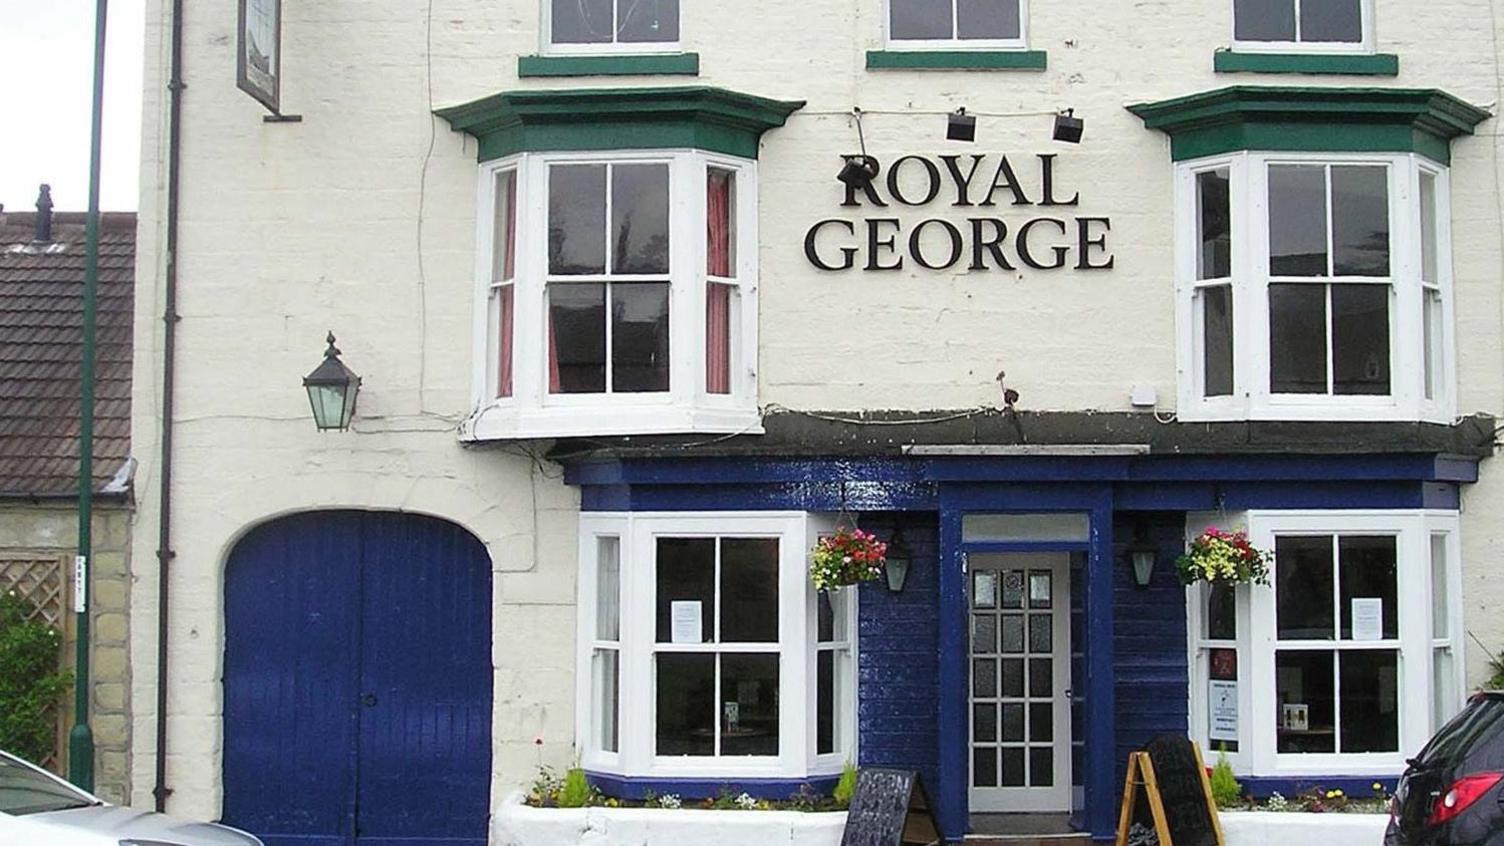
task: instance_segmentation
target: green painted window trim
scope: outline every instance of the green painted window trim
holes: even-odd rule
[[[1451,140],[1472,133],[1477,125],[1491,116],[1489,112],[1438,89],[1253,86],[1232,86],[1173,99],[1127,107],[1144,121],[1146,128],[1162,130],[1171,137],[1171,157],[1177,161],[1242,150],[1276,151],[1417,153],[1443,164],[1449,164]]]
[[[1372,54],[1314,54],[1241,52],[1223,49],[1214,53],[1214,70],[1220,73],[1243,72],[1281,74],[1317,74],[1340,75],[1397,76],[1399,71],[1399,58],[1397,54],[1386,53]]]
[[[867,52],[866,61],[868,70],[902,69],[907,70],[1019,70],[1042,71],[1047,68],[1047,53],[1043,51],[984,50],[908,51],[876,50]]]
[[[699,53],[681,53],[662,55],[545,56],[539,55],[518,57],[518,74],[520,78],[600,76],[653,75],[675,75],[696,76],[699,72]]]
[[[478,139],[480,162],[524,152],[690,148],[753,159],[757,158],[762,133],[784,124],[789,115],[803,107],[804,101],[774,100],[708,86],[555,90],[519,90],[499,93],[464,104],[435,110],[435,114],[449,122],[453,130],[466,132]]]

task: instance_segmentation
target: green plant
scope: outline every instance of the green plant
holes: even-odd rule
[[[1210,782],[1213,799],[1219,809],[1228,809],[1241,804],[1242,798],[1242,789],[1225,754],[1225,749],[1219,749],[1218,758],[1211,775]]]
[[[851,763],[847,761],[841,776],[833,790],[833,799],[840,808],[844,809],[849,807],[851,799],[855,791],[857,779],[857,768]]]
[[[40,761],[50,756],[55,748],[56,724],[53,710],[71,683],[71,674],[60,669],[61,633],[40,620],[28,620],[29,605],[12,593],[0,594],[0,747],[29,760]]]
[[[583,808],[592,802],[592,788],[583,769],[576,767],[568,770],[565,775],[562,786],[558,792],[557,803],[560,808]]]
[[[807,783],[803,783],[799,788],[787,801],[787,807],[791,810],[807,812],[818,810],[824,799]]]

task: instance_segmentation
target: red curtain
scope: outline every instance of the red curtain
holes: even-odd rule
[[[709,281],[706,292],[706,391],[711,394],[731,394],[730,363],[730,316],[731,286]],[[731,193],[733,174],[711,168],[708,172],[707,197],[707,273],[713,277],[730,278],[733,274],[731,263]]]
[[[506,234],[506,251],[503,265],[502,278],[506,280],[514,279],[515,273],[516,227],[516,171],[508,174],[507,187],[505,228]]]
[[[514,294],[514,286],[506,285],[498,290],[499,309],[498,368],[498,397],[506,398],[513,396]]]
[[[554,324],[553,313],[550,306],[548,316],[548,336],[547,343],[549,392],[554,393],[560,393],[562,389],[558,356]]]

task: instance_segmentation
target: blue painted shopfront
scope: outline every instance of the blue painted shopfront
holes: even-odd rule
[[[1100,839],[1111,838],[1126,755],[1157,734],[1188,731],[1188,673],[1185,594],[1170,563],[1183,548],[1186,513],[1267,509],[1457,509],[1460,485],[1476,481],[1476,461],[1433,454],[1313,455],[1134,455],[886,457],[872,458],[721,457],[685,458],[650,456],[566,461],[566,480],[581,488],[584,511],[851,510],[882,537],[901,526],[914,556],[908,584],[896,595],[877,584],[863,585],[859,613],[858,764],[917,769],[931,787],[943,834],[957,840],[969,829],[969,612],[965,566],[967,553],[1028,549],[1028,545],[969,545],[962,541],[962,524],[966,514],[1068,512],[1089,514],[1090,534],[1084,542],[1044,546],[1075,552],[1082,561],[1073,623],[1075,776],[1084,798],[1071,817],[1074,825]],[[1146,589],[1134,585],[1124,551],[1134,532],[1145,532],[1156,548],[1159,565]]]

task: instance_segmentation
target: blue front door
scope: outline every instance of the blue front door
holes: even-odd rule
[[[298,514],[258,527],[237,544],[227,565],[224,684],[224,821],[260,835],[269,846],[469,846],[485,844],[489,805],[491,730],[491,566],[483,545],[463,528],[436,518],[397,513],[341,511]]]

